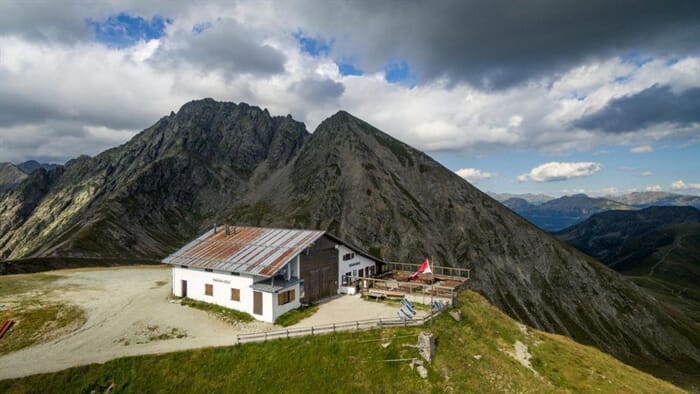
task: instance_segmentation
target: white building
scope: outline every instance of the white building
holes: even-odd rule
[[[304,304],[340,293],[354,293],[357,278],[374,276],[381,271],[384,262],[324,231],[279,229],[247,227],[235,227],[227,225],[213,228],[162,261],[172,266],[172,287],[173,295],[212,303],[251,314],[256,319],[273,323],[277,317]]]

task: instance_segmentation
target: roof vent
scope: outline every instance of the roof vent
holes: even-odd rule
[[[215,234],[217,233],[217,226],[218,225],[214,224],[213,231],[214,235]]]

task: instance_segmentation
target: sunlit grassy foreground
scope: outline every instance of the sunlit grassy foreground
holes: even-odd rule
[[[366,392],[611,392],[649,393],[680,392],[676,387],[626,365],[591,347],[580,345],[567,338],[524,328],[502,313],[476,293],[465,290],[458,299],[463,318],[459,323],[445,313],[425,327],[345,333],[244,344],[231,347],[196,350],[153,356],[128,357],[103,364],[75,368],[59,372],[0,382],[0,392],[101,392],[111,386],[113,392],[304,392],[308,393],[341,392],[351,393]],[[418,333],[422,330],[432,330],[437,339],[436,355],[432,364],[427,365],[429,376],[424,380],[409,368],[408,362],[388,362],[384,360],[418,357],[418,351],[401,344],[416,344],[416,337],[394,338]],[[532,370],[522,364],[511,355],[517,340],[528,346]]]

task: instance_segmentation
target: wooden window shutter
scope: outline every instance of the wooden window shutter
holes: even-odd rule
[[[289,295],[289,302],[291,302],[295,300],[295,290],[293,289],[294,290],[290,290]]]
[[[213,285],[211,284],[205,284],[205,295],[209,296],[213,296]]]
[[[236,301],[240,301],[240,289],[234,288],[232,288],[231,291],[231,300]]]

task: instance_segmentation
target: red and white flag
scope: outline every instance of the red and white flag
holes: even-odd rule
[[[432,271],[430,267],[429,259],[425,259],[418,269],[414,274],[410,276],[410,279],[413,280],[417,278],[419,274],[426,273],[432,273]]]

